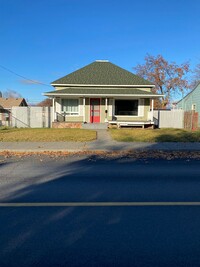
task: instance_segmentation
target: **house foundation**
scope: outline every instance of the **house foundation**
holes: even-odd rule
[[[52,128],[82,128],[82,122],[52,122]]]

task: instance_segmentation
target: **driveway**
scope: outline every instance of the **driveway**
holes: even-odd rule
[[[199,256],[200,252],[200,204],[200,165],[198,160],[156,160],[150,159],[136,160],[128,158],[106,159],[93,156],[76,156],[57,158],[33,156],[32,157],[20,158],[0,159],[0,200],[5,206],[0,208],[0,266],[114,266],[200,266]],[[83,204],[89,202],[94,204],[91,207]],[[82,206],[73,206],[73,203],[82,203]],[[143,202],[143,206],[137,206],[137,202]],[[21,203],[22,207],[16,207],[16,203]],[[64,206],[55,206],[60,203],[67,204]],[[152,206],[144,206],[151,201]],[[111,205],[118,202],[117,206]],[[48,203],[53,204],[48,208]],[[168,201],[171,205],[165,205]],[[36,206],[42,202],[42,206]],[[104,202],[101,206],[97,204]],[[177,202],[182,204],[176,206]],[[190,202],[190,206],[185,205]],[[160,203],[159,207],[156,203]]]

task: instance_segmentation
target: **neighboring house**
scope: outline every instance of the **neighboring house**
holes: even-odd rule
[[[12,117],[11,110],[12,107],[21,106],[28,106],[26,100],[23,98],[6,98],[0,97],[0,126],[3,125],[9,126],[10,125],[10,121]]]
[[[82,127],[86,124],[106,124],[121,126],[153,126],[153,111],[150,113],[150,101],[161,96],[152,92],[154,85],[150,82],[105,60],[98,60],[90,64],[51,83],[52,86],[55,87],[55,91],[47,92],[43,94],[53,99],[53,108],[54,112],[53,127]]]
[[[186,95],[183,99],[176,103],[176,107],[179,109],[183,109],[185,111],[189,111],[194,110],[192,111],[198,112],[198,124],[200,127],[200,82],[191,92]]]

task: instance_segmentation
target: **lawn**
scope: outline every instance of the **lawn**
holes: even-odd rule
[[[79,141],[82,142],[91,141],[96,139],[96,132],[94,131],[82,129],[60,129],[54,128],[56,129],[50,128],[52,129],[46,128],[11,128],[1,127],[0,130],[0,142],[5,141],[3,142],[10,141],[16,142],[29,141],[39,141],[43,142],[48,141],[46,142],[59,141],[71,141],[75,142]]]
[[[153,129],[155,130],[149,129],[136,129],[134,128],[130,129],[126,129],[122,128],[124,129],[110,129],[110,132],[113,139],[117,141],[128,142],[199,142],[200,140],[200,131],[191,131],[180,129]]]

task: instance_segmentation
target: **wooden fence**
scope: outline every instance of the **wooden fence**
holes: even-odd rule
[[[184,128],[186,129],[193,130],[197,130],[198,128],[198,113],[193,111],[185,111],[184,114]]]

